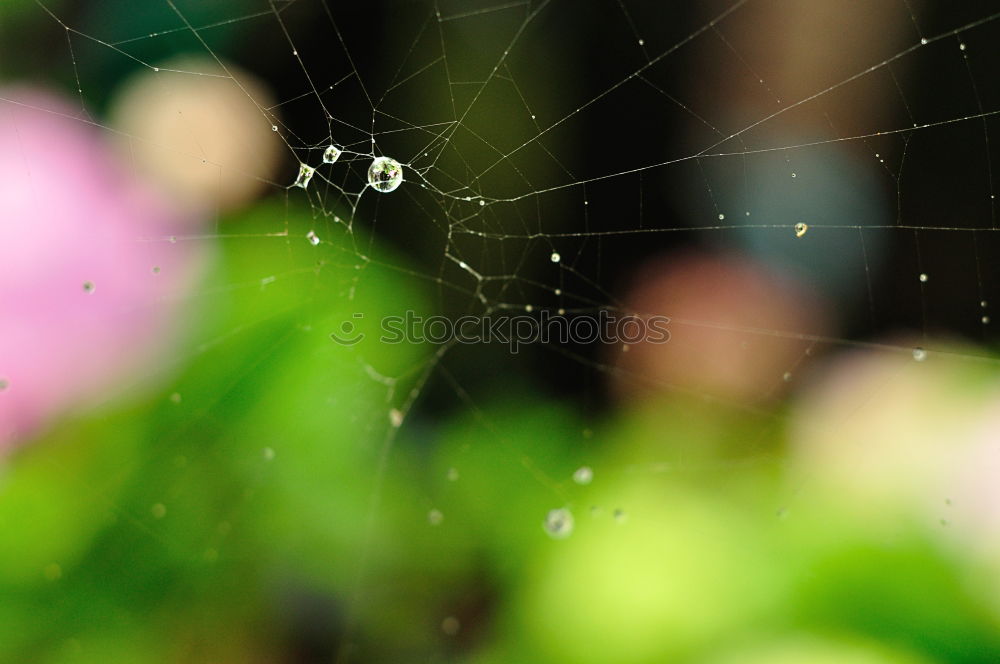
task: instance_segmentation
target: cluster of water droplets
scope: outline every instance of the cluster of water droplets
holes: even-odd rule
[[[389,193],[396,190],[401,184],[403,180],[403,167],[397,160],[384,156],[375,157],[368,169],[367,174],[368,185],[373,189],[382,193]],[[300,163],[299,171],[293,186],[303,189],[307,189],[317,169],[304,163]],[[335,164],[343,153],[342,149],[331,143],[324,151],[322,160],[325,165]]]

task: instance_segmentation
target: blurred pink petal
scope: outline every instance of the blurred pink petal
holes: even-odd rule
[[[181,228],[182,219],[112,159],[100,128],[76,118],[81,114],[49,93],[25,89],[0,89],[0,381],[0,453],[65,409],[106,398],[113,387],[149,366],[176,328],[176,300],[197,277],[200,252],[163,240]]]

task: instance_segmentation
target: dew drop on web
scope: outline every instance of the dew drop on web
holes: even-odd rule
[[[397,189],[403,181],[403,170],[401,165],[395,160],[391,158],[382,156],[375,159],[369,167],[367,176],[369,184],[373,189],[383,193],[389,193]]]
[[[343,152],[339,148],[333,145],[329,145],[325,150],[323,156],[323,162],[326,164],[332,164],[336,162],[339,158]]]
[[[315,169],[305,164],[300,164],[300,168],[294,186],[304,189],[307,188],[315,172]]]
[[[574,520],[570,511],[565,508],[559,508],[548,511],[543,523],[543,527],[547,534],[554,539],[565,539],[572,533],[574,525]]]
[[[584,485],[590,484],[593,478],[593,470],[588,466],[582,466],[576,470],[573,475],[573,479],[577,484]]]

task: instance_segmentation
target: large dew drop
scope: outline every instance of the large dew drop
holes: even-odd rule
[[[543,527],[550,537],[554,539],[565,539],[572,533],[574,525],[574,520],[570,511],[564,508],[554,509],[549,511],[543,523]]]
[[[372,163],[368,170],[368,181],[371,187],[382,193],[388,193],[397,189],[402,182],[403,178],[403,170],[401,165],[394,159],[387,157],[378,157]]]

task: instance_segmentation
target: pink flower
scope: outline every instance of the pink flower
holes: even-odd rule
[[[15,441],[33,433],[62,411],[105,400],[113,393],[151,371],[177,329],[178,301],[191,287],[203,262],[200,243],[171,243],[167,238],[184,226],[176,213],[112,158],[101,128],[82,118],[83,113],[48,93],[26,89],[0,89],[0,453],[11,448]]]

